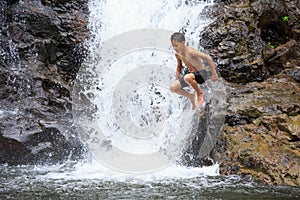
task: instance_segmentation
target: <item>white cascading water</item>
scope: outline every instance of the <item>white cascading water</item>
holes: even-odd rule
[[[90,25],[89,27],[95,38],[91,47],[92,48],[101,41],[106,40],[114,36],[124,32],[142,28],[149,28],[149,27],[166,29],[175,31],[186,30],[188,37],[194,36],[193,41],[198,43],[198,33],[211,21],[202,17],[201,12],[207,5],[212,4],[212,0],[206,2],[202,1],[190,1],[189,5],[182,0],[173,0],[169,1],[165,0],[147,0],[143,1],[133,0],[122,1],[112,0],[109,1],[105,0],[90,0],[89,4],[90,12]]]
[[[112,0],[90,0],[89,5],[90,12],[89,27],[93,37],[86,43],[89,48],[89,55],[79,73],[78,79],[75,85],[73,94],[75,123],[80,127],[81,138],[86,144],[92,156],[92,166],[87,167],[91,173],[97,176],[119,176],[118,171],[129,173],[155,173],[163,177],[167,174],[176,176],[184,171],[188,174],[192,173],[197,176],[196,170],[201,174],[218,174],[218,166],[193,170],[178,166],[173,164],[184,150],[184,146],[191,135],[195,134],[199,121],[199,116],[204,106],[193,112],[187,99],[174,94],[169,91],[169,86],[175,79],[176,60],[170,42],[170,36],[172,32],[184,30],[189,45],[199,49],[199,33],[212,19],[206,19],[200,14],[203,8],[213,2],[194,1],[188,2],[177,0],[168,1],[164,0],[128,0],[124,1]],[[205,90],[206,100],[211,98],[212,92],[206,83]],[[210,140],[216,135],[212,134],[203,141]],[[222,84],[218,90],[223,92]],[[209,143],[207,148],[212,148]],[[84,166],[82,170],[88,170]]]

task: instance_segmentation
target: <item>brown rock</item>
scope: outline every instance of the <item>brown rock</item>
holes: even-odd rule
[[[292,185],[300,186],[300,139],[299,135],[300,129],[300,84],[294,81],[289,76],[281,74],[260,83],[251,83],[244,86],[233,86],[229,96],[229,107],[228,112],[231,116],[242,117],[247,119],[247,123],[241,123],[237,122],[234,124],[228,123],[224,126],[220,141],[226,141],[221,143],[219,142],[215,150],[214,156],[220,164],[220,172],[223,174],[228,174],[251,175],[254,179],[262,181],[269,184]]]

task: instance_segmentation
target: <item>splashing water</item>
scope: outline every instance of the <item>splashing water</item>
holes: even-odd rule
[[[202,106],[194,112],[186,99],[170,92],[169,86],[175,79],[176,60],[170,42],[170,37],[173,32],[180,30],[186,32],[188,44],[198,48],[198,39],[197,33],[211,21],[203,18],[201,12],[208,3],[199,2],[192,4],[175,1],[109,1],[92,0],[89,5],[90,9],[90,22],[89,27],[93,35],[92,39],[87,43],[90,51],[89,55],[79,72],[77,81],[75,85],[73,94],[75,123],[80,129],[82,139],[87,146],[94,158],[104,165],[115,170],[128,173],[147,173],[157,171],[169,166],[178,161],[179,157],[186,151],[198,131],[198,125],[205,116],[208,111],[211,115],[202,134],[202,142],[199,147],[200,158],[206,156],[213,147],[223,121],[224,110],[219,108],[224,106],[225,89],[221,81],[213,84],[209,79],[202,87],[205,92],[205,98],[208,106]],[[219,102],[214,101],[215,92],[218,96]],[[211,129],[210,124],[213,124],[215,130]],[[215,125],[215,121],[219,121],[219,126]],[[211,118],[216,120],[210,123]]]

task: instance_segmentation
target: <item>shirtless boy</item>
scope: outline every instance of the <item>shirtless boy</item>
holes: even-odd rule
[[[212,81],[216,81],[218,79],[214,63],[211,57],[204,53],[200,52],[193,48],[185,45],[185,38],[184,34],[178,32],[174,32],[171,37],[171,42],[174,49],[176,51],[175,56],[177,60],[176,79],[171,85],[170,88],[171,91],[186,97],[191,101],[193,110],[196,108],[195,99],[197,95],[197,106],[199,106],[203,103],[204,99],[203,95],[203,91],[199,89],[198,84],[204,83],[207,77],[207,73],[203,63],[202,59],[206,60],[212,71]],[[182,76],[180,74],[182,70],[183,62],[188,69],[188,72]],[[195,90],[196,94],[194,93],[190,93],[182,88],[190,86]]]

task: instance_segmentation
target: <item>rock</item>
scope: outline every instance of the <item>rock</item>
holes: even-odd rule
[[[56,164],[65,161],[69,159],[79,159],[83,153],[83,147],[79,140],[74,139],[71,143],[66,138],[66,137],[61,134],[58,129],[54,128],[46,128],[44,131],[32,134],[27,137],[25,141],[21,142],[17,140],[9,138],[4,137],[0,134],[0,145],[1,149],[0,158],[0,164],[18,165],[29,164]]]
[[[0,133],[0,145],[1,149],[0,154],[0,164],[6,163],[12,165],[23,163],[22,161],[22,157],[23,159],[25,155],[29,153],[29,150],[24,147],[21,142],[11,138],[3,137]]]
[[[83,147],[73,135],[77,134],[72,128],[71,99],[71,91],[73,82],[77,72],[85,56],[84,41],[90,36],[87,27],[87,19],[88,13],[86,1],[63,0],[31,1],[10,1],[1,1],[0,23],[2,28],[0,36],[0,52],[3,59],[0,59],[0,110],[1,146],[6,149],[0,153],[0,163],[17,164],[56,163],[70,158],[74,159],[80,157]]]
[[[228,97],[229,101],[228,114],[223,131],[215,149],[213,157],[220,163],[220,170],[221,174],[237,174],[245,176],[251,175],[254,179],[262,181],[268,184],[293,185],[300,186],[300,155],[299,151],[300,139],[300,84],[296,82],[286,74],[281,74],[260,83],[250,83],[244,86],[238,85],[232,85]]]
[[[300,82],[300,67],[292,69],[287,69],[285,72],[295,80],[295,81]]]
[[[271,62],[276,59],[284,55],[288,52],[290,48],[296,44],[296,41],[295,40],[291,40],[286,43],[277,47],[276,47],[274,55],[270,57],[272,58],[268,59],[269,62]]]
[[[255,0],[247,0],[237,1],[221,1],[219,5],[213,7],[214,11],[209,11],[205,10],[204,14],[213,13],[216,15],[216,20],[207,27],[201,33],[200,43],[209,53],[215,61],[222,77],[228,81],[236,83],[246,83],[256,81],[262,81],[272,76],[282,72],[287,63],[293,63],[289,66],[300,66],[299,53],[299,43],[295,42],[299,37],[298,29],[299,31],[299,10],[296,3],[288,1],[284,1],[280,2],[267,0],[262,2]]]
[[[268,184],[295,185],[300,186],[300,175],[299,132],[300,128],[299,119],[299,105],[300,99],[299,71],[300,67],[299,24],[300,14],[298,1],[281,1],[235,0],[233,1],[216,1],[220,3],[204,11],[217,19],[202,31],[200,42],[213,58],[216,63],[222,77],[233,84],[229,84],[228,105],[223,131],[212,153],[213,158],[220,164],[220,174],[235,174],[249,176]]]
[[[24,163],[39,164],[55,164],[59,162],[63,162],[69,159],[75,160],[81,158],[82,158],[83,152],[84,151],[83,146],[78,139],[74,138],[68,138],[68,141],[66,138],[57,128],[50,128],[45,129],[44,131],[35,133],[29,136],[23,144],[30,153],[25,157],[29,160],[24,161]]]
[[[276,50],[270,46],[270,45],[265,42],[264,41],[263,48],[263,56],[264,60],[268,60],[276,54]]]

